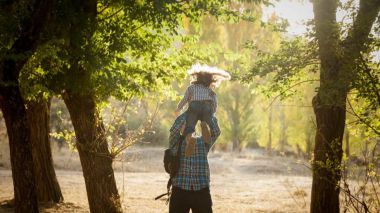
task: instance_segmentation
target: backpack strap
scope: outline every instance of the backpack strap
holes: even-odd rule
[[[155,200],[157,200],[167,195],[168,197],[166,201],[166,203],[167,205],[170,200],[171,194],[172,182],[172,178],[177,174],[172,174],[171,172],[170,177],[167,183],[167,192],[160,195],[155,198]],[[175,160],[177,161],[178,165],[180,165],[180,161],[181,149],[182,144],[184,140],[184,138],[181,134],[178,144],[176,158]]]
[[[185,138],[182,134],[179,139],[177,150],[176,158],[178,165],[180,165],[180,161],[181,149],[182,143],[185,139]],[[176,174],[173,174],[173,178],[174,176]],[[171,175],[172,177],[172,174]]]
[[[171,193],[170,189],[172,184],[172,180],[170,177],[167,184],[167,188],[168,190],[167,192],[160,195],[155,198],[155,200],[157,200],[164,196],[168,195],[168,198],[166,202],[168,202],[170,198]]]

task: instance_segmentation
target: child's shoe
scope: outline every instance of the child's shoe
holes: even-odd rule
[[[186,137],[186,141],[185,156],[188,157],[194,154],[195,150],[195,138],[192,137],[192,134],[188,134]]]
[[[205,143],[209,143],[211,140],[211,136],[210,131],[206,122],[201,122],[202,138],[204,142]]]

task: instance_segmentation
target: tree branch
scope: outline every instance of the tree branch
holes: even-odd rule
[[[375,94],[377,99],[377,103],[379,104],[380,107],[380,94],[379,89],[377,85],[378,85],[378,82],[375,81],[378,81],[377,77],[376,77],[371,74],[371,70],[368,66],[367,64],[362,57],[360,58],[362,63],[364,67],[364,72],[368,77],[370,81],[374,88],[374,91],[373,91]]]
[[[48,22],[54,5],[56,1],[48,0],[40,0],[35,2],[33,6],[33,12],[29,18],[21,28],[22,28],[21,32],[19,36],[15,41],[11,47],[7,52],[5,57],[0,61],[0,81],[4,83],[8,81],[12,82],[17,81],[20,72],[22,68],[30,56],[32,52],[36,49],[41,39],[41,33]],[[22,56],[17,61],[13,59],[15,55]]]
[[[358,12],[351,29],[348,31],[348,35],[342,43],[341,47],[342,49],[342,54],[340,64],[340,70],[338,78],[344,80],[343,89],[348,92],[350,82],[356,78],[358,73],[355,70],[355,65],[360,56],[362,52],[366,52],[366,44],[369,39],[369,35],[372,28],[373,24],[377,18],[380,8],[380,0],[360,0],[360,3]]]
[[[290,86],[285,90],[280,92],[277,96],[275,96],[271,102],[265,110],[268,110],[273,104],[277,99],[278,98],[285,94],[286,92],[299,85],[304,83],[311,82],[315,82],[320,80],[317,79],[310,79],[302,81],[301,81],[294,84]]]
[[[344,56],[345,60],[356,59],[360,53],[364,48],[366,43],[373,24],[377,17],[379,13],[380,7],[380,0],[360,0],[360,4],[358,13],[353,24],[352,28],[349,30],[348,35],[344,41],[343,40]]]
[[[99,20],[100,22],[105,20],[111,18],[123,10],[125,8],[121,8],[119,9],[113,13],[108,16],[105,17]]]
[[[111,2],[109,2],[111,1],[107,2],[102,6],[104,7],[99,10],[101,11],[98,11],[98,14],[101,14],[107,9],[111,6]]]
[[[321,62],[321,72],[320,76],[321,80],[321,89],[324,83],[337,78],[337,74],[339,70],[338,65],[339,51],[339,26],[336,20],[336,16],[339,0],[314,0],[313,3],[314,18],[315,22],[316,37],[318,41],[319,50],[319,54]]]
[[[380,135],[380,130],[379,130],[374,127],[367,121],[363,118],[356,112],[355,111],[349,99],[347,97],[347,101],[349,108],[350,106],[351,111],[346,110],[346,112],[348,112],[349,113],[359,119],[357,120],[361,122],[361,123],[365,125],[372,130],[378,135]]]

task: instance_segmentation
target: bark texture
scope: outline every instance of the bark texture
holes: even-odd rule
[[[30,125],[31,132],[30,134],[35,175],[36,182],[37,188],[37,196],[39,202],[53,202],[57,203],[63,201],[63,197],[55,172],[53,162],[51,149],[50,142],[50,124],[49,126],[50,118],[50,101],[39,100],[41,101],[31,101],[27,103],[27,111],[28,121]]]
[[[15,208],[15,212],[38,212],[38,208],[33,161],[31,149],[30,130],[24,101],[21,94],[18,80],[19,74],[24,65],[36,48],[39,42],[42,31],[50,17],[53,1],[49,0],[36,0],[31,7],[32,12],[30,18],[20,26],[21,32],[11,47],[0,61],[0,105],[6,124],[9,140],[10,153],[11,157],[12,175],[14,188]]]
[[[321,104],[318,96],[314,98],[313,106],[315,111],[317,126],[317,131],[315,140],[316,142],[314,151],[313,174],[311,205],[311,212],[316,212],[320,213],[325,212],[339,212],[339,182],[341,178],[341,172],[340,167],[342,156],[342,143],[341,145],[344,130],[345,120],[345,109],[337,106],[330,106]]]
[[[116,185],[112,163],[113,159],[109,151],[104,128],[102,121],[97,110],[94,97],[90,95],[78,95],[65,93],[64,96],[64,100],[67,107],[68,108],[75,132],[77,141],[77,147],[79,154],[86,186],[87,195],[91,213],[104,212],[122,212],[119,194]]]
[[[26,212],[38,212],[38,207],[36,189],[34,168],[31,150],[30,134],[30,130],[22,97],[18,87],[11,87],[1,88],[0,93],[0,104],[6,124],[9,141],[10,152],[13,182],[14,188],[15,212],[25,213]]]
[[[344,132],[346,116],[346,100],[349,89],[350,83],[355,77],[354,69],[355,63],[364,49],[371,27],[379,12],[380,2],[376,0],[361,0],[359,10],[353,26],[349,31],[347,38],[341,43],[339,26],[336,20],[336,14],[339,0],[314,0],[313,3],[315,26],[319,49],[319,57],[321,62],[320,75],[320,87],[317,94],[313,99],[313,107],[316,117],[317,127],[315,139],[315,144],[313,166],[313,177],[310,212],[313,213],[339,213],[339,186],[342,173],[341,166],[342,156],[343,152],[342,147],[342,141]]]
[[[66,77],[70,83],[66,85],[65,91],[62,95],[69,112],[76,136],[76,143],[82,167],[90,210],[93,213],[110,212],[122,212],[120,200],[113,171],[112,164],[113,158],[109,152],[103,124],[97,108],[91,75],[95,68],[84,64],[90,64],[93,62],[87,60],[94,56],[89,53],[82,46],[90,43],[97,26],[97,0],[78,0],[76,10],[78,18],[72,24],[69,29],[70,38],[67,44],[68,50],[71,54],[69,59],[70,63],[70,67]],[[90,45],[85,48],[92,48]],[[87,59],[87,54],[91,55]]]

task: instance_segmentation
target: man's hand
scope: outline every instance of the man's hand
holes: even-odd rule
[[[205,144],[206,142],[206,144],[210,143],[211,139],[211,135],[210,130],[206,122],[202,121],[201,123],[202,137],[202,138]]]
[[[174,112],[175,117],[178,117],[180,112],[181,111],[177,110]]]

